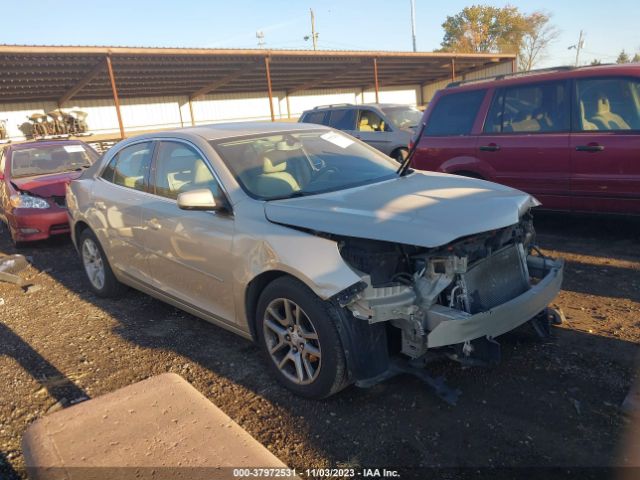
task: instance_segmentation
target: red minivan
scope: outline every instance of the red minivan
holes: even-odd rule
[[[412,160],[412,168],[472,176],[508,185],[532,194],[542,202],[544,208],[571,211],[640,214],[640,64],[555,69],[475,81],[454,83],[436,93],[424,115],[425,127]]]

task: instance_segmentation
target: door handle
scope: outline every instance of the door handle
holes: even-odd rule
[[[95,206],[100,210],[106,210],[106,205],[105,203],[101,201],[97,201],[96,203],[95,201]]]
[[[576,151],[591,152],[596,152],[603,151],[605,147],[602,145],[594,144],[591,144],[587,145],[580,145],[576,146]]]
[[[147,221],[147,225],[151,228],[155,230],[159,230],[161,229],[161,225],[156,218],[152,219]]]
[[[498,151],[500,150],[500,146],[496,144],[492,143],[491,144],[480,146],[479,149],[481,151],[493,152]]]

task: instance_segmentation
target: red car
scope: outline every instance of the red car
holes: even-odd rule
[[[41,141],[10,145],[0,151],[0,219],[7,225],[14,244],[46,239],[53,235],[69,233],[69,229],[65,197],[66,185],[72,180],[80,176],[82,171],[97,160],[98,155],[91,147],[80,141],[64,140],[47,142]]]
[[[511,75],[495,79],[455,83],[437,93],[423,116],[426,125],[411,163],[413,168],[472,176],[508,185],[535,195],[549,209],[590,212],[640,214],[640,64],[635,64],[559,69]]]

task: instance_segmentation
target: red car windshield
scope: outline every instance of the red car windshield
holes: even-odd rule
[[[44,175],[79,170],[88,167],[96,161],[98,156],[94,151],[80,144],[66,144],[64,145],[36,146],[28,148],[21,148],[13,151],[11,158],[11,175],[13,178]]]

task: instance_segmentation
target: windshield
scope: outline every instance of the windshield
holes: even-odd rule
[[[23,148],[15,150],[12,154],[11,161],[11,174],[14,178],[31,176],[35,176],[58,173],[77,170],[88,167],[95,162],[98,156],[94,151],[80,144],[68,144],[64,145],[36,146],[29,148]]]
[[[392,125],[398,128],[408,128],[417,126],[422,118],[422,112],[414,107],[407,106],[405,107],[386,107],[382,109],[385,114]]]
[[[395,176],[397,165],[390,159],[376,150],[357,142],[350,136],[331,130],[288,132],[274,135],[245,137],[231,140],[217,141],[211,143],[244,190],[252,197],[267,200],[278,199],[344,189],[360,185],[384,180]]]

